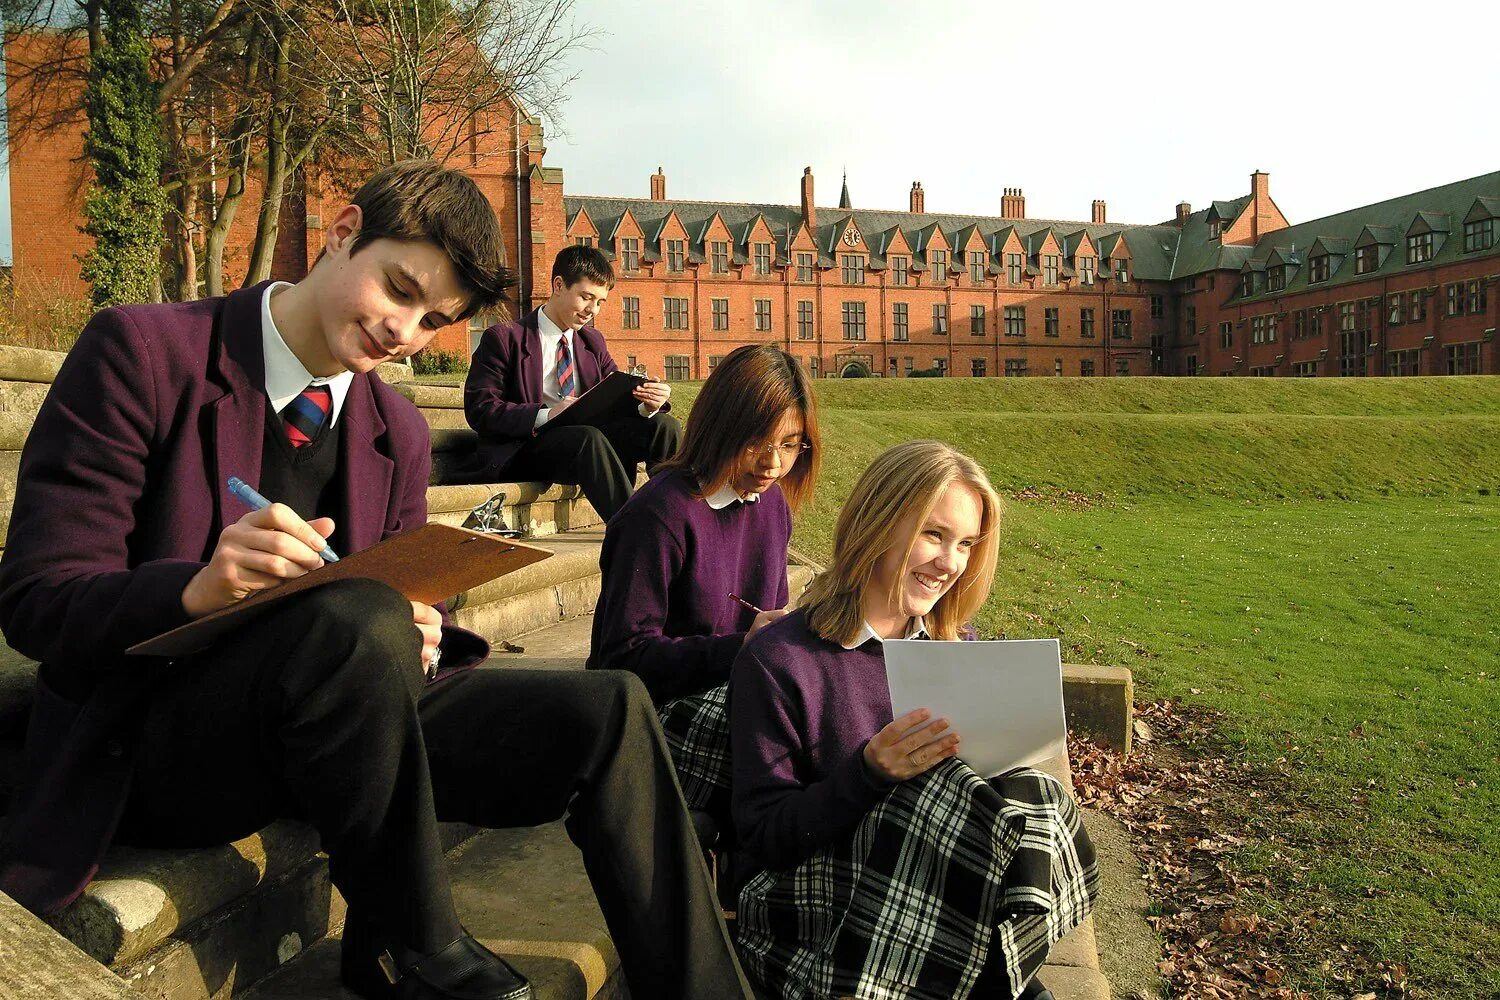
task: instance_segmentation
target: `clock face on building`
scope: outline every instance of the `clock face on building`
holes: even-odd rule
[[[857,246],[861,238],[859,231],[852,223],[846,230],[843,236],[843,240],[849,247]]]

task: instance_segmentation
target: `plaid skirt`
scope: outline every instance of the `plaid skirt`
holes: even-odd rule
[[[730,792],[731,782],[729,722],[727,712],[727,684],[708,691],[674,700],[663,705],[659,710],[660,719],[688,808],[709,813],[728,830],[730,821]]]
[[[759,872],[740,891],[737,941],[746,969],[769,994],[782,1000],[817,1000],[850,996],[863,1000],[961,1000],[970,996],[983,971],[984,996],[1015,997],[1044,962],[1049,946],[1085,920],[1099,891],[1095,855],[1072,798],[1057,780],[1039,771],[1024,768],[987,781],[956,758],[895,787],[844,841],[826,848],[789,870]]]

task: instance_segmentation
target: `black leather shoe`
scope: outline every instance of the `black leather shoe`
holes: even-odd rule
[[[533,1000],[533,992],[528,982],[518,971],[466,933],[439,951],[424,956],[398,949],[373,955],[368,950],[362,927],[346,927],[341,966],[341,979],[346,987],[368,1000]]]

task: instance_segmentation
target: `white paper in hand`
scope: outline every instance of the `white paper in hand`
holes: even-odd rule
[[[974,641],[886,640],[884,655],[895,718],[923,706],[931,710],[934,718],[946,716],[962,741],[961,758],[981,776],[991,777],[1019,767],[1036,765],[1066,752],[1066,724],[1064,715],[1059,642],[1055,639]]]

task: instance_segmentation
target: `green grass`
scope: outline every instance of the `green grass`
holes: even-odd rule
[[[1257,901],[1267,910],[1325,907],[1333,912],[1306,963],[1304,985],[1317,985],[1317,948],[1349,944],[1377,957],[1404,962],[1430,996],[1500,995],[1500,641],[1500,378],[1382,380],[1120,379],[919,380],[819,382],[826,460],[816,505],[798,519],[795,542],[825,556],[839,504],[871,457],[888,445],[917,436],[945,439],[981,460],[1002,492],[1037,491],[1043,500],[1007,502],[999,577],[978,624],[990,636],[1059,636],[1070,660],[1130,666],[1145,697],[1170,696],[1226,712],[1219,735],[1228,751],[1283,782],[1275,850],[1297,864],[1278,863],[1268,843],[1252,841],[1235,863],[1271,877],[1276,893]],[[1226,822],[1266,823],[1245,804],[1229,804]],[[683,385],[675,398],[689,404],[697,386]]]

